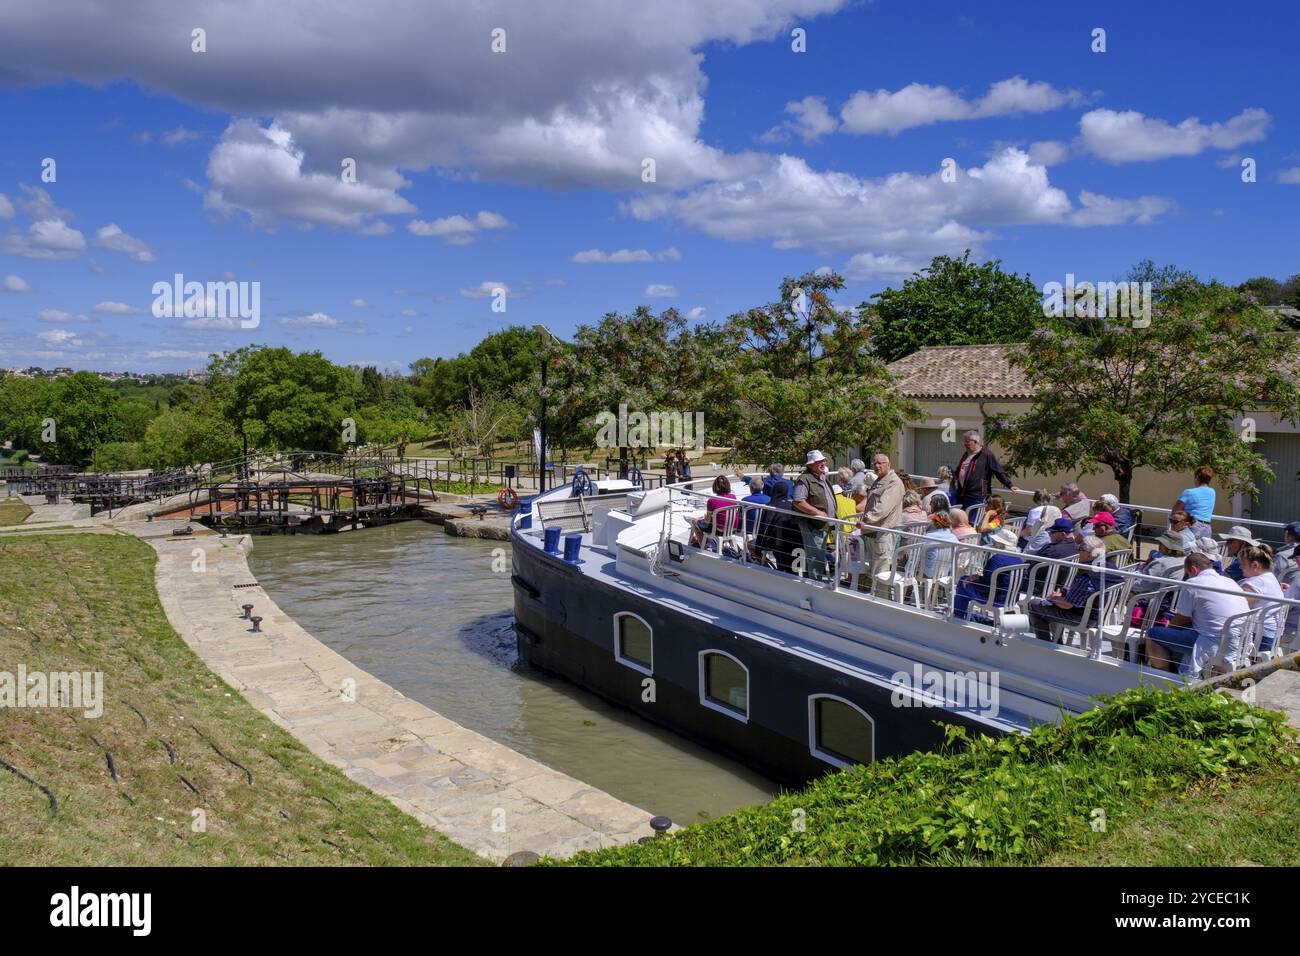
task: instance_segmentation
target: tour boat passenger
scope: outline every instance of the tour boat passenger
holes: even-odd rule
[[[949,495],[960,506],[969,511],[986,501],[992,488],[992,479],[996,477],[1003,486],[1014,492],[1020,490],[1009,480],[1003,467],[991,450],[983,446],[979,432],[973,430],[965,433],[963,440],[965,450],[959,460]]]
[[[1192,530],[1196,537],[1208,537],[1211,533],[1210,525],[1216,501],[1216,492],[1212,485],[1215,472],[1209,465],[1203,465],[1194,471],[1195,486],[1182,490],[1171,511],[1186,511],[1193,520]]]
[[[1052,543],[1050,532],[1055,522],[1062,517],[1061,510],[1054,505],[1048,504],[1040,508],[1037,520],[1032,521],[1027,520],[1020,533],[1020,549],[1030,554],[1038,554]]]
[[[1202,553],[1191,553],[1184,561],[1185,578],[1169,626],[1154,626],[1148,631],[1144,644],[1149,662],[1154,669],[1173,670],[1177,665],[1178,673],[1189,676],[1199,676],[1217,652],[1222,635],[1223,624],[1229,618],[1250,610],[1245,594],[1237,583],[1214,571],[1210,557]],[[1240,634],[1230,638],[1225,653],[1225,666],[1231,667],[1240,651]]]
[[[1239,526],[1232,526],[1227,533],[1218,535],[1219,540],[1223,542],[1223,547],[1225,552],[1224,559],[1232,558],[1227,564],[1223,573],[1227,576],[1240,583],[1244,573],[1240,560],[1241,552],[1247,548],[1254,547],[1261,544],[1253,538],[1245,527]]]
[[[827,574],[826,536],[830,529],[828,523],[820,519],[832,517],[835,511],[834,493],[827,479],[829,462],[821,451],[814,449],[807,454],[804,471],[795,479],[793,495],[793,510],[800,519],[798,523],[802,539],[807,573],[813,578],[824,579]]]
[[[1026,563],[1018,553],[1016,539],[1010,529],[1003,529],[992,536],[991,543],[999,552],[988,557],[980,577],[964,576],[959,579],[954,600],[954,612],[957,617],[967,617],[971,600],[981,603],[987,602],[994,573],[1002,568]],[[1008,575],[1002,575],[999,579],[998,588],[993,602],[998,606],[1005,605]]]
[[[1103,563],[1108,568],[1115,568],[1105,556],[1105,547],[1096,535],[1085,535],[1079,547],[1078,562],[1085,566],[1080,568],[1068,590],[1057,588],[1045,598],[1034,597],[1029,600],[1030,624],[1037,637],[1043,640],[1052,640],[1050,629],[1052,624],[1061,623],[1072,626],[1090,626],[1082,618],[1084,605],[1092,594],[1099,592],[1102,586],[1099,564]],[[1120,585],[1122,580],[1118,575],[1107,577],[1104,583],[1108,589]],[[1098,616],[1099,606],[1094,606],[1094,616]]]
[[[728,477],[721,474],[715,477],[712,486],[713,496],[708,499],[705,514],[694,521],[690,544],[694,547],[700,547],[705,535],[713,532],[715,512],[724,511],[717,519],[717,535],[724,537],[732,533],[738,524],[736,513],[738,509],[736,497],[731,491],[731,483]]]
[[[751,493],[741,500],[745,503],[767,505],[771,503],[771,496],[764,491],[764,480],[756,476],[749,480],[749,489]],[[753,534],[761,509],[748,509],[746,515],[746,532]]]
[[[1260,606],[1261,602],[1268,606],[1267,598],[1284,598],[1284,593],[1280,583],[1272,570],[1274,562],[1271,550],[1266,544],[1247,548],[1238,555],[1243,571],[1243,576],[1239,583],[1243,591],[1248,593],[1247,599],[1252,607]],[[1272,612],[1266,611],[1262,623],[1258,653],[1271,651],[1287,609],[1284,605],[1270,605],[1278,610]]]
[[[993,495],[988,498],[977,530],[981,533],[981,541],[986,544],[990,541],[993,534],[1000,529],[1007,519],[1007,507],[1003,498],[998,495]]]
[[[923,571],[925,578],[933,578],[941,574],[951,561],[952,548],[931,547],[926,543]],[[948,511],[939,511],[930,515],[929,520],[933,528],[925,534],[927,539],[958,543],[958,538],[951,532]]]
[[[1138,564],[1133,570],[1149,577],[1164,578],[1174,581],[1183,579],[1185,555],[1182,536],[1168,530],[1156,540],[1156,548],[1146,560]],[[1156,590],[1165,585],[1152,581],[1134,579],[1131,591],[1139,593]]]
[[[969,517],[964,509],[958,507],[954,507],[949,510],[950,527],[953,533],[959,540],[965,543],[977,543],[977,540],[973,541],[967,539],[978,539],[978,532],[971,526]]]

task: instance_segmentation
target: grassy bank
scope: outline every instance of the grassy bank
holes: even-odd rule
[[[31,507],[18,498],[0,498],[0,527],[10,526],[20,524],[32,513]]]
[[[578,865],[938,865],[1123,863],[1169,864],[1300,863],[1300,839],[1293,824],[1300,805],[1300,751],[1282,715],[1253,709],[1224,695],[1135,691],[1113,699],[1110,706],[1022,736],[953,739],[945,752],[914,754],[836,773],[761,807],[747,808],[648,844],[580,854],[566,862]]]
[[[208,671],[168,624],[154,590],[154,550],[132,537],[78,534],[0,539],[0,672],[103,671],[103,716],[88,719],[81,710],[46,708],[7,709],[1,712],[0,759],[28,779],[0,765],[0,863],[13,865],[370,864],[470,864],[482,861],[322,762]]]

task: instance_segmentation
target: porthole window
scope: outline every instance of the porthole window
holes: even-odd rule
[[[860,708],[846,700],[832,695],[815,695],[809,698],[809,742],[812,755],[837,767],[871,763],[874,759],[874,720]]]
[[[748,669],[735,658],[728,654],[718,651],[703,651],[700,655],[700,700],[703,705],[743,720],[748,719]]]
[[[614,625],[615,658],[620,662],[648,675],[653,674],[653,633],[649,625],[641,618],[629,612],[615,614]]]

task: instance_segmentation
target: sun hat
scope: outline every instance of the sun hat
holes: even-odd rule
[[[1219,545],[1212,538],[1206,537],[1197,538],[1194,545],[1191,549],[1192,553],[1201,553],[1216,559],[1221,556],[1221,551]]]
[[[811,450],[807,455],[805,464],[809,465],[826,460],[824,454],[819,450]]]
[[[936,489],[938,486],[934,478],[929,477],[925,477],[920,480],[919,490],[927,490]]]
[[[1249,546],[1254,546],[1259,543],[1251,536],[1249,530],[1242,526],[1233,526],[1225,533],[1218,535],[1219,539],[1225,542],[1232,540],[1242,541]]]
[[[1167,531],[1156,539],[1157,543],[1172,550],[1185,551],[1185,546],[1183,535],[1171,531]]]
[[[990,537],[990,545],[1006,550],[1018,550],[1018,538],[1014,531],[1009,528],[1002,528]]]

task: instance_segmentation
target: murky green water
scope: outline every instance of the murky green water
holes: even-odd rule
[[[768,799],[778,788],[771,782],[573,686],[519,663],[511,624],[513,600],[507,543],[448,538],[440,527],[420,522],[407,523],[335,535],[263,536],[255,538],[249,566],[277,604],[317,638],[365,670],[435,710],[480,733],[636,805],[684,824]]]

